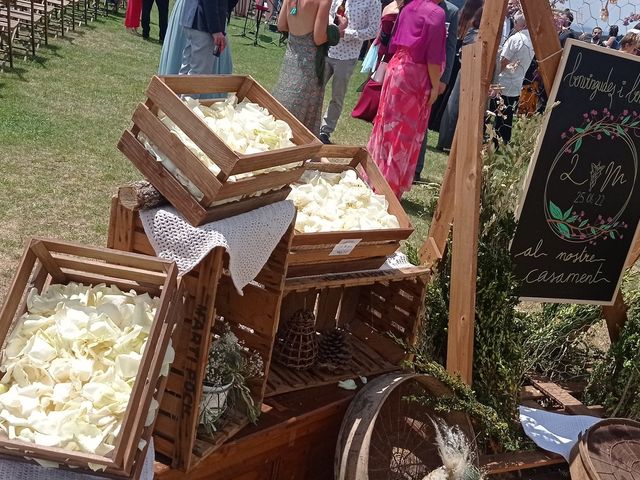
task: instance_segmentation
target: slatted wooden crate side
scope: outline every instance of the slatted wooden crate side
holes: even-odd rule
[[[243,296],[238,294],[229,277],[225,277],[221,283],[217,304],[218,313],[230,323],[234,331],[250,350],[258,352],[264,363],[264,369],[262,378],[254,380],[251,385],[252,396],[257,405],[261,405],[265,392],[267,378],[272,359],[273,348],[280,319],[280,314],[287,268],[287,260],[294,228],[293,222],[272,253],[267,263],[258,276],[257,281],[246,286],[243,290]],[[265,282],[261,284],[256,282]]]
[[[207,211],[177,179],[148,151],[144,147],[132,132],[127,130],[123,134],[118,144],[118,148],[134,165],[162,194],[192,225],[201,225],[204,221]]]
[[[328,332],[337,326],[351,333],[352,351],[352,360],[345,370],[329,374],[321,368],[313,367],[304,371],[294,371],[276,363],[272,368],[268,382],[268,397],[317,385],[326,385],[355,376],[369,376],[400,369],[404,360],[409,358],[408,350],[394,339],[392,335],[408,346],[414,346],[423,314],[425,293],[430,271],[424,268],[414,267],[403,269],[321,275],[309,277],[289,278],[286,283],[287,292],[282,302],[280,324],[284,327],[288,319],[299,309],[312,310],[315,314],[315,330],[321,333]]]
[[[215,205],[211,205],[204,199],[199,201],[148,151],[144,147],[131,131],[125,131],[117,146],[138,169],[186,219],[191,224],[196,226],[240,214],[270,204],[286,199],[290,191],[288,185],[299,178],[302,169],[292,169],[285,172],[272,172],[244,179],[224,185],[217,194]],[[219,202],[239,196],[255,193],[255,188],[264,184],[268,179],[266,189],[275,188],[257,196],[247,196],[240,200],[231,201],[224,203]],[[217,182],[217,178],[208,171],[209,176]]]
[[[168,87],[161,78],[154,75],[145,93],[155,106],[171,119],[204,153],[210,159],[216,162],[224,175],[229,176],[233,168],[239,159],[238,155],[229,148],[218,136],[213,133],[202,119],[194,114],[191,110],[172,89]],[[175,79],[180,83],[180,79]]]
[[[268,91],[252,78],[248,76],[203,76],[197,77],[171,76],[153,78],[147,90],[147,96],[177,124],[203,151],[211,159],[216,162],[226,176],[258,170],[265,168],[285,165],[306,160],[318,152],[322,144],[300,121],[283,107]],[[265,108],[277,119],[285,121],[291,128],[295,146],[274,151],[251,154],[240,154],[231,150],[217,135],[210,131],[206,133],[201,127],[206,127],[205,123],[193,114],[191,124],[187,122],[187,107],[183,104],[183,109],[174,101],[179,99],[179,95],[200,94],[204,93],[236,93],[240,100],[246,99]],[[201,138],[205,133],[211,139]]]
[[[160,295],[160,304],[147,342],[155,347],[146,349],[142,358],[114,450],[108,457],[87,454],[0,438],[0,452],[4,455],[34,457],[83,468],[89,471],[88,463],[106,465],[108,474],[120,477],[135,476],[145,450],[138,448],[140,439],[148,442],[152,430],[144,425],[152,398],[161,399],[165,382],[160,376],[160,371],[179,310],[179,298],[177,271],[174,264],[156,259],[109,250],[82,246],[66,242],[34,238],[27,246],[11,286],[11,290],[0,314],[0,336],[2,342],[26,307],[26,296],[31,287],[42,291],[52,283],[67,283],[81,279],[86,284],[113,283]]]
[[[203,196],[199,203],[207,206],[213,202],[222,186],[222,182],[187,148],[177,136],[172,134],[168,127],[155,116],[148,107],[143,104],[139,104],[132,117],[134,124],[149,140],[155,146],[170,159],[176,166],[197,188]],[[176,98],[176,102],[181,105],[190,113],[188,107],[184,106],[180,100]],[[184,113],[177,118],[183,118],[188,114]],[[203,122],[203,128],[209,129]]]
[[[223,267],[224,249],[218,248],[213,251],[193,270],[183,278],[184,294],[184,308],[180,324],[174,337],[176,359],[170,371],[166,393],[161,403],[158,421],[154,434],[156,450],[171,460],[172,467],[187,471],[193,461],[192,454],[196,439],[202,381],[211,338],[210,334],[215,318],[215,302],[217,286]],[[145,232],[138,212],[130,212],[114,197],[112,207],[109,239],[114,241],[113,248],[125,248],[135,252],[155,253]]]

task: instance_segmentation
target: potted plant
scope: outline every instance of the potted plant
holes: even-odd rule
[[[253,399],[248,384],[249,379],[263,376],[263,361],[259,353],[249,351],[231,330],[229,325],[222,320],[215,323],[220,326],[220,333],[215,335],[209,351],[200,406],[200,424],[210,433],[216,431],[216,424],[228,407],[244,410],[251,421],[255,422],[260,412]]]

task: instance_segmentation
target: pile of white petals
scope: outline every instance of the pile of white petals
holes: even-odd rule
[[[287,123],[274,117],[267,109],[246,100],[238,103],[237,96],[233,95],[223,101],[216,102],[209,106],[202,105],[199,101],[188,97],[184,100],[185,104],[230,148],[240,154],[254,154],[289,147],[296,145],[290,140],[293,136],[291,128]],[[190,151],[216,175],[220,173],[219,167],[166,115],[160,113],[159,118],[182,142]],[[250,176],[250,173],[236,175],[235,179]],[[259,172],[269,171],[266,169]]]
[[[395,228],[399,227],[398,219],[393,215],[388,213],[388,203],[384,195],[375,194],[367,184],[357,176],[356,172],[348,169],[340,174],[335,174],[309,170],[303,176],[300,184],[294,185],[288,199],[293,201],[298,211],[296,222],[296,230],[304,233]]]
[[[134,292],[122,292],[116,286],[97,285],[93,287],[72,283],[68,285],[51,285],[42,296],[34,288],[29,292],[26,313],[19,319],[5,344],[2,354],[0,389],[0,429],[10,438],[45,446],[100,455],[108,455],[114,448],[159,302],[158,298]],[[162,369],[162,375],[167,375],[175,352],[170,345]],[[145,424],[152,425],[159,405],[154,399]]]

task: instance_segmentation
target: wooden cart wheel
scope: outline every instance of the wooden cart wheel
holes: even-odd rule
[[[468,416],[463,413],[452,413],[442,416],[425,407],[420,407],[406,398],[412,395],[422,395],[451,396],[449,389],[434,377],[417,374],[388,374],[376,378],[368,383],[356,396],[348,408],[339,433],[336,451],[334,471],[336,480],[422,480],[426,475],[442,465],[435,443],[435,432],[432,419],[441,418],[449,425],[458,425],[467,436],[470,442],[474,442],[473,430]]]

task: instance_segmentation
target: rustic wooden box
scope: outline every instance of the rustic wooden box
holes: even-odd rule
[[[398,269],[351,272],[292,278],[286,280],[279,324],[284,327],[293,313],[300,309],[314,310],[316,317],[315,330],[323,334],[337,326],[348,331],[352,348],[352,358],[347,368],[338,372],[331,372],[315,367],[305,370],[293,370],[274,361],[269,372],[266,395],[268,397],[321,385],[329,385],[345,379],[370,376],[401,369],[404,361],[411,358],[409,352],[393,339],[391,334],[408,346],[415,346],[424,311],[424,299],[431,270],[423,267],[407,267]]]
[[[72,282],[94,285],[104,283],[117,286],[124,291],[132,290],[160,297],[160,306],[147,341],[149,347],[145,349],[115,448],[108,456],[93,455],[13,440],[0,432],[0,455],[5,456],[42,459],[58,463],[62,467],[78,467],[73,470],[96,474],[89,468],[88,463],[106,466],[106,470],[100,474],[118,477],[137,478],[140,474],[153,428],[153,424],[145,428],[144,424],[152,399],[161,402],[167,377],[160,377],[160,372],[175,324],[182,306],[175,264],[146,256],[84,246],[51,240],[34,238],[26,248],[0,315],[0,339],[4,343],[14,323],[26,310],[26,296],[32,287],[43,293],[51,284],[65,284]],[[141,438],[146,442],[144,449],[138,449]]]
[[[340,173],[349,169],[355,170],[361,178],[367,178],[369,184],[376,192],[385,196],[389,204],[389,212],[397,217],[400,224],[399,228],[387,229],[308,233],[295,232],[290,253],[288,273],[290,277],[376,268],[383,264],[387,256],[398,250],[401,241],[407,239],[414,230],[408,217],[397,198],[393,193],[378,168],[363,147],[323,146],[317,156],[326,158],[330,162],[312,162],[306,165],[305,169],[334,173]],[[334,250],[339,243],[358,240],[357,245],[345,254],[336,254]]]
[[[162,194],[195,226],[244,212],[286,198],[291,183],[299,179],[304,170],[303,163],[317,153],[322,144],[318,139],[251,77],[234,75],[224,76],[203,75],[199,76],[154,76],[147,89],[148,102],[139,104],[133,115],[133,128],[122,135],[118,147]],[[266,108],[275,117],[289,123],[296,146],[262,153],[245,155],[234,152],[197,116],[181,101],[180,95],[223,93],[235,92],[240,100],[245,98]],[[222,171],[215,176],[158,118],[158,111],[164,112]],[[141,133],[175,164],[178,169],[193,183],[203,195],[198,199],[172,175],[143,145],[139,139]],[[284,171],[271,171],[232,181],[231,176],[279,166],[288,166]]]
[[[293,232],[291,226],[254,282],[246,286],[242,297],[237,293],[226,270],[227,256],[223,247],[216,248],[195,268],[182,278],[185,306],[179,325],[180,336],[176,340],[176,358],[172,367],[154,431],[154,443],[156,450],[172,468],[187,471],[191,470],[249,423],[245,415],[232,411],[225,413],[220,431],[211,437],[198,430],[199,406],[205,367],[211,340],[211,332],[217,316],[222,316],[245,346],[261,354],[264,363],[264,376],[251,382],[250,387],[255,403],[260,404],[264,396],[278,320],[287,265],[287,257]],[[127,209],[114,197],[112,204],[108,245],[113,248],[142,253],[153,254],[153,249],[145,233],[138,213]]]

